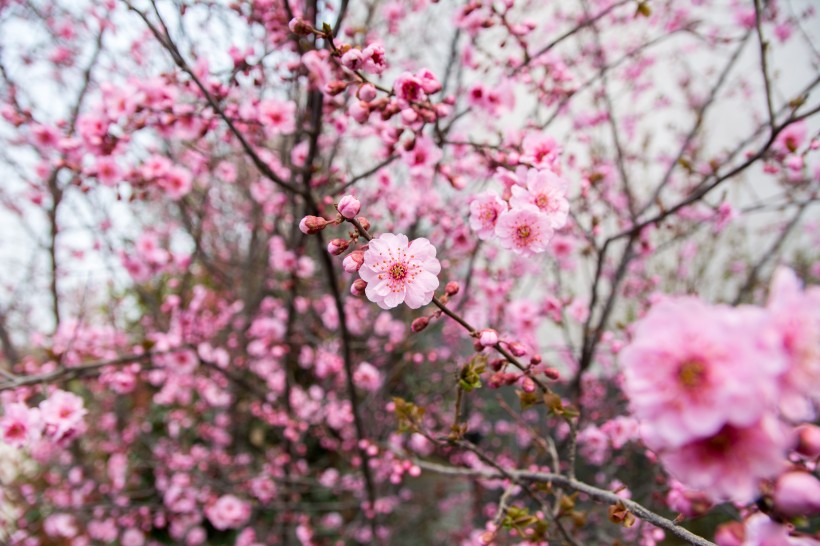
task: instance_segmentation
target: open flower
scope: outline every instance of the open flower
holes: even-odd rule
[[[567,182],[551,171],[545,170],[530,169],[527,173],[526,180],[526,188],[516,185],[511,188],[512,197],[509,204],[514,208],[529,204],[534,205],[549,217],[551,228],[558,229],[566,225],[569,209],[569,203],[565,197]]]
[[[438,274],[441,268],[436,256],[436,249],[426,238],[419,238],[410,243],[405,235],[386,233],[371,241],[364,255],[364,262],[359,271],[361,278],[368,283],[365,292],[367,297],[384,309],[394,308],[403,302],[414,309],[431,303],[435,289],[439,286]]]
[[[554,232],[548,217],[533,205],[524,205],[502,213],[496,223],[496,234],[504,248],[511,249],[515,252],[527,256],[545,251]]]

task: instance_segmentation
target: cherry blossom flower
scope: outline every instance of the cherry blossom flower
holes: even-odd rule
[[[228,494],[221,497],[212,505],[206,508],[205,512],[208,519],[216,529],[223,530],[237,528],[243,524],[249,519],[251,511],[249,504],[232,495]]]
[[[441,268],[440,264],[436,257],[436,248],[425,238],[416,239],[410,243],[404,234],[385,233],[371,241],[364,255],[364,262],[359,271],[362,280],[368,283],[365,292],[368,298],[384,309],[394,308],[404,301],[412,310],[429,304],[439,283],[437,276]]]
[[[42,419],[46,427],[46,433],[56,441],[66,439],[83,429],[83,417],[87,413],[82,398],[72,393],[61,390],[57,390],[39,405]]]
[[[717,502],[729,500],[745,504],[754,500],[759,495],[759,481],[777,476],[784,466],[786,450],[789,445],[789,436],[779,422],[768,416],[746,428],[726,424],[713,435],[695,440],[679,448],[661,453],[661,460],[668,472],[686,486],[704,493],[712,500]]]
[[[477,234],[480,240],[485,240],[489,239],[494,235],[497,221],[500,215],[507,210],[507,205],[494,193],[490,191],[486,191],[475,195],[470,203],[470,226]]]
[[[545,251],[554,232],[548,217],[533,205],[526,205],[503,212],[498,219],[496,227],[496,235],[504,248],[511,249],[516,253],[528,256]]]
[[[258,118],[260,123],[272,134],[292,133],[295,129],[295,103],[288,101],[282,101],[274,99],[267,99],[260,102],[258,110]]]
[[[4,415],[0,420],[0,436],[3,442],[15,447],[23,447],[32,439],[36,438],[39,434],[41,427],[39,411],[37,408],[30,408],[24,404],[20,403],[12,403],[6,406]]]
[[[632,341],[623,351],[620,359],[625,379],[624,390],[629,397],[633,413],[643,424],[642,435],[652,449],[674,448],[696,439],[714,435],[728,423],[737,426],[750,426],[772,407],[778,393],[776,377],[785,367],[785,358],[775,345],[776,336],[763,311],[755,308],[711,307],[693,297],[667,298],[655,305],[645,317],[637,323]]]
[[[527,173],[526,180],[526,188],[516,185],[511,188],[512,196],[509,204],[514,208],[529,204],[534,205],[548,216],[553,229],[558,229],[565,226],[569,210],[569,203],[565,197],[567,182],[551,171],[545,170],[530,169]]]

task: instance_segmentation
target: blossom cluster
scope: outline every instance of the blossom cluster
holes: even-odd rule
[[[783,267],[775,274],[767,307],[708,305],[695,297],[672,297],[660,300],[636,325],[631,343],[621,352],[625,391],[630,400],[632,412],[641,422],[641,433],[647,446],[658,453],[666,469],[686,486],[703,492],[713,501],[751,502],[761,494],[761,481],[774,479],[790,469],[786,455],[794,445],[794,434],[790,427],[813,419],[820,396],[820,287],[802,290],[795,273]],[[817,480],[807,473],[808,486],[817,489]]]
[[[48,452],[48,445],[64,447],[85,431],[84,417],[87,413],[82,398],[72,393],[61,390],[56,390],[36,407],[30,407],[21,402],[13,402],[6,405],[4,414],[0,419],[0,439],[7,444],[20,448],[28,447],[35,455]]]
[[[501,176],[508,190],[508,199],[505,201],[492,191],[486,191],[475,195],[470,205],[470,225],[480,239],[485,240],[495,237],[503,247],[521,255],[528,256],[545,251],[556,230],[566,225],[569,209],[569,203],[566,197],[567,187],[566,181],[550,168],[532,168],[520,167],[514,174],[505,173]]]

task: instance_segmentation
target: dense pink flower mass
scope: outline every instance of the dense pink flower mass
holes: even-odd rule
[[[365,292],[368,298],[384,309],[389,309],[397,306],[404,301],[412,310],[428,304],[432,301],[435,289],[439,286],[438,275],[441,269],[440,263],[436,258],[436,249],[426,238],[420,238],[410,242],[405,235],[385,233],[370,242],[368,250],[364,254],[364,262],[359,271],[361,278],[368,283]]]
[[[816,79],[818,0],[583,0],[382,0],[147,1],[0,0],[0,544],[160,546],[492,545],[703,544],[691,532],[725,546],[817,545],[820,382],[820,80]]]

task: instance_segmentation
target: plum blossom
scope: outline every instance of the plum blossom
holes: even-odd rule
[[[524,256],[528,256],[545,251],[554,232],[548,217],[533,205],[524,205],[502,213],[498,219],[495,232],[502,246]]]
[[[233,495],[228,494],[220,497],[216,502],[205,509],[206,516],[215,528],[219,530],[238,528],[248,520],[251,512],[250,505]]]
[[[267,99],[260,102],[258,110],[258,117],[259,121],[270,133],[275,134],[290,133],[295,130],[295,104],[290,101],[282,101],[274,99]]]
[[[4,415],[0,420],[0,438],[4,442],[15,447],[23,447],[32,439],[38,436],[41,429],[40,415],[38,408],[30,408],[24,404],[20,403],[12,403],[6,406]]]
[[[494,235],[497,221],[500,215],[507,210],[507,205],[494,193],[490,191],[485,191],[474,196],[470,204],[470,227],[476,232],[479,239],[486,240],[490,238]]]
[[[535,206],[548,216],[552,228],[557,230],[566,224],[569,208],[569,203],[565,196],[567,184],[565,180],[549,170],[530,169],[526,176],[526,188],[516,185],[511,188],[512,196],[509,204],[514,208],[529,204]]]
[[[785,367],[785,360],[776,346],[774,331],[762,310],[750,308],[711,307],[693,297],[667,298],[655,305],[645,317],[637,323],[632,341],[620,355],[625,380],[624,389],[630,400],[633,413],[643,424],[642,434],[649,447],[655,449],[676,448],[695,439],[708,437],[719,432],[727,423],[738,426],[751,426],[774,402],[777,396],[776,377]]]
[[[357,368],[354,373],[353,376],[355,384],[367,391],[372,392],[376,392],[380,387],[383,381],[383,378],[381,372],[371,364],[367,362],[362,362]]]
[[[436,249],[425,237],[409,242],[406,236],[402,234],[385,233],[370,242],[367,250],[364,254],[364,262],[359,271],[362,280],[367,283],[365,293],[369,299],[384,309],[389,309],[397,306],[404,301],[412,310],[429,304],[439,283],[437,276],[441,267],[436,255]]]
[[[782,470],[785,464],[785,454],[789,444],[789,437],[780,422],[768,416],[747,427],[723,426],[716,434],[696,440],[677,449],[661,453],[661,460],[668,472],[686,486],[702,492],[713,501],[731,500],[745,504],[754,500],[758,494],[759,480],[772,478]]]
[[[84,425],[83,418],[87,412],[84,406],[83,399],[72,393],[61,390],[57,390],[41,403],[39,407],[47,435],[57,441],[65,439],[82,430]]]

